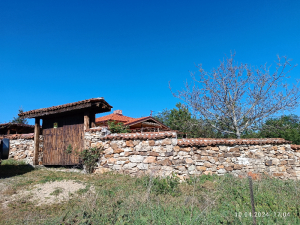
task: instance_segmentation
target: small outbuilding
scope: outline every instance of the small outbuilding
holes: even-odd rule
[[[10,123],[2,123],[4,124],[0,124],[0,135],[20,134],[34,133],[34,127],[35,126],[26,124]]]
[[[43,165],[75,165],[79,163],[78,155],[74,154],[69,154],[67,151],[70,147],[78,153],[82,151],[84,147],[84,131],[88,129],[96,126],[95,119],[95,114],[107,112],[111,111],[112,106],[107,103],[103,98],[94,98],[86,100],[45,108],[24,112],[18,115],[22,118],[35,118],[34,138],[35,146],[33,164],[38,165],[40,130],[42,130],[43,138],[43,145],[42,149],[43,153],[42,162]],[[42,119],[42,129],[40,129],[41,123]]]

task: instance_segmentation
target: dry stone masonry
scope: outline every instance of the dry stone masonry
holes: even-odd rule
[[[12,159],[21,160],[28,164],[33,164],[34,144],[34,135],[32,134],[15,134],[13,135],[9,135],[1,136],[0,138],[6,138],[10,139],[10,142],[9,159]],[[40,135],[40,143],[39,156],[39,160],[41,163],[42,159],[43,136],[41,135]]]
[[[167,176],[173,173],[183,179],[191,175],[210,174],[215,174],[222,175],[228,173],[234,174],[236,176],[242,176],[250,175],[259,176],[263,174],[284,179],[296,179],[300,178],[300,145],[291,145],[288,141],[279,138],[259,139],[210,139],[206,138],[190,139],[177,139],[176,132],[129,133],[127,134],[112,134],[108,135],[100,129],[90,129],[85,131],[85,148],[103,146],[103,152],[99,157],[99,161],[98,166],[95,172],[100,173],[111,171],[133,175],[152,174],[158,176]],[[20,135],[11,135],[5,137],[10,139],[10,153],[9,158],[13,158],[19,160],[23,160],[27,163],[32,164],[34,149],[34,145],[33,134],[24,134]],[[39,161],[41,165],[42,159],[43,137],[41,134],[40,138]]]
[[[85,148],[104,146],[104,151],[99,161],[99,165],[95,172],[100,173],[112,171],[134,175],[151,174],[161,176],[167,176],[173,173],[177,174],[182,179],[191,175],[210,174],[215,174],[222,175],[226,173],[231,173],[237,176],[245,176],[251,174],[257,176],[263,174],[284,179],[295,179],[300,178],[300,166],[299,162],[300,152],[299,146],[293,146],[293,149],[288,141],[279,138],[259,139],[176,139],[176,132],[118,134],[103,136],[100,130],[94,130],[90,129],[85,134]]]

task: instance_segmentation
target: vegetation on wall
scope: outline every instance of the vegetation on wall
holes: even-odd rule
[[[130,133],[130,131],[129,127],[124,125],[123,123],[119,122],[118,123],[115,121],[108,121],[108,125],[109,129],[111,132],[112,133]]]

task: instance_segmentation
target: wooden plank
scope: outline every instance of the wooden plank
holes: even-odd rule
[[[34,150],[33,165],[38,165],[38,161],[39,149],[39,143],[40,127],[40,118],[35,118],[35,122],[34,137]]]
[[[84,114],[84,130],[86,130],[90,128],[90,114],[87,110]]]
[[[96,117],[95,119],[95,114],[96,113],[92,112],[90,114],[90,122],[91,128],[96,127],[96,123],[95,121]]]

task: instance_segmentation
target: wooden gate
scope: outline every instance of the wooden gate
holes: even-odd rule
[[[82,116],[62,117],[63,118],[47,119],[43,120],[43,134],[44,138],[43,151],[43,165],[75,165],[79,163],[78,155],[74,152],[80,153],[83,149],[84,141],[84,135],[83,114]],[[72,153],[68,150],[72,149]]]

